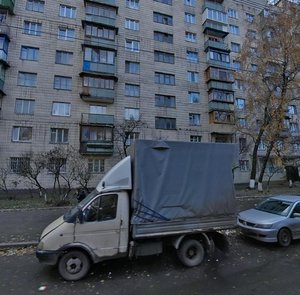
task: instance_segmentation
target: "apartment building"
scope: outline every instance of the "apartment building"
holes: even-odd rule
[[[241,67],[236,57],[256,15],[262,11],[266,1],[262,0],[214,0],[72,0],[49,1],[45,0],[0,0],[0,95],[0,159],[2,168],[8,167],[11,179],[18,180],[18,169],[26,154],[50,150],[57,146],[73,146],[85,158],[93,175],[92,187],[109,168],[119,160],[114,134],[115,126],[129,120],[138,120],[143,123],[130,134],[128,144],[135,138],[190,141],[195,142],[239,142],[234,127],[237,111],[243,109],[246,99],[239,81],[234,80],[233,71]],[[249,177],[249,159],[242,159],[236,173],[236,182],[247,182]],[[53,175],[45,172],[41,182],[50,185]],[[25,187],[25,183],[14,183],[18,188]]]

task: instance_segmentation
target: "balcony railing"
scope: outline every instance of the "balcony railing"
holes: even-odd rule
[[[207,19],[203,24],[203,33],[206,34],[212,35],[214,36],[223,38],[227,36],[229,32],[228,31],[228,26],[225,24],[218,23]]]
[[[206,51],[210,48],[220,49],[219,50],[230,52],[228,51],[230,51],[229,47],[227,43],[214,41],[210,40],[207,40],[204,44],[205,51]]]
[[[90,46],[103,47],[111,49],[116,50],[116,44],[114,40],[111,40],[99,38],[87,36],[85,36],[84,40],[84,44]]]
[[[228,91],[233,91],[233,84],[229,83],[220,82],[216,81],[209,81],[207,84],[209,90],[212,89],[218,89]]]
[[[108,155],[113,155],[114,145],[112,141],[104,140],[100,140],[96,141],[80,142],[80,152],[81,154],[85,154],[104,155],[102,156]]]
[[[211,112],[210,113],[210,121],[211,123],[224,124],[233,124],[235,123],[234,118],[234,113],[230,112],[222,111],[213,111]]]
[[[208,103],[209,111],[217,111],[215,110],[230,112],[234,112],[234,104],[230,103],[227,103],[219,102],[212,101]]]
[[[0,0],[0,8],[4,9],[8,9],[11,13],[13,13],[15,0]]]
[[[102,89],[90,87],[83,87],[83,89],[81,93],[80,92],[80,97],[85,101],[104,103],[113,103],[116,94],[115,90],[107,89]]]
[[[84,124],[89,124],[102,125],[100,126],[107,125],[114,125],[114,115],[100,114],[82,113],[81,116],[81,123]]]
[[[89,72],[96,73],[109,74],[115,76],[116,72],[116,66],[111,64],[96,63],[89,61],[84,61],[83,64],[83,72]]]
[[[91,22],[99,24],[107,25],[108,26],[115,27],[116,25],[116,19],[112,18],[105,17],[101,16],[87,14],[86,16],[85,14],[85,21]]]
[[[116,6],[116,0],[87,0],[90,2],[95,2],[95,3],[107,5],[112,6]]]
[[[204,5],[202,7],[202,11],[203,11],[207,8],[209,8],[215,10],[220,11],[225,13],[226,11],[225,7],[220,3],[218,3],[206,0],[204,3]]]

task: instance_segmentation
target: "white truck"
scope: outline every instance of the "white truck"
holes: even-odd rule
[[[179,260],[186,266],[191,267],[199,265],[203,260],[205,256],[213,252],[216,246],[226,246],[226,240],[220,231],[236,227],[236,205],[232,169],[236,153],[236,145],[219,143],[194,143],[167,141],[137,140],[133,148],[131,156],[126,157],[114,166],[101,180],[94,191],[89,194],[83,201],[46,227],[43,231],[36,251],[36,255],[40,262],[52,265],[58,265],[59,274],[66,280],[78,280],[84,277],[89,271],[91,264],[110,259],[127,256],[131,258],[146,255],[158,254],[168,247],[175,247]]]

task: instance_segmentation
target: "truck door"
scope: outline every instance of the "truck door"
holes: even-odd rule
[[[119,245],[121,221],[120,210],[117,210],[118,206],[118,194],[107,194],[98,196],[90,202],[83,212],[83,223],[76,223],[74,237],[75,241],[89,246],[98,257],[111,256],[118,254],[119,250]]]

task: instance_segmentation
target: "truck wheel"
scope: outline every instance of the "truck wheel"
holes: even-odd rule
[[[89,257],[84,252],[77,250],[71,250],[63,255],[59,261],[58,267],[59,273],[65,280],[70,281],[74,281],[79,280],[86,276],[89,271],[91,264]]]
[[[279,230],[277,237],[279,245],[283,247],[287,247],[291,244],[292,240],[291,232],[287,228],[283,228]]]
[[[177,251],[177,254],[179,259],[185,266],[189,267],[193,267],[198,265],[202,262],[204,258],[205,252],[203,245],[198,241],[193,239],[189,239],[182,242],[182,243]]]

